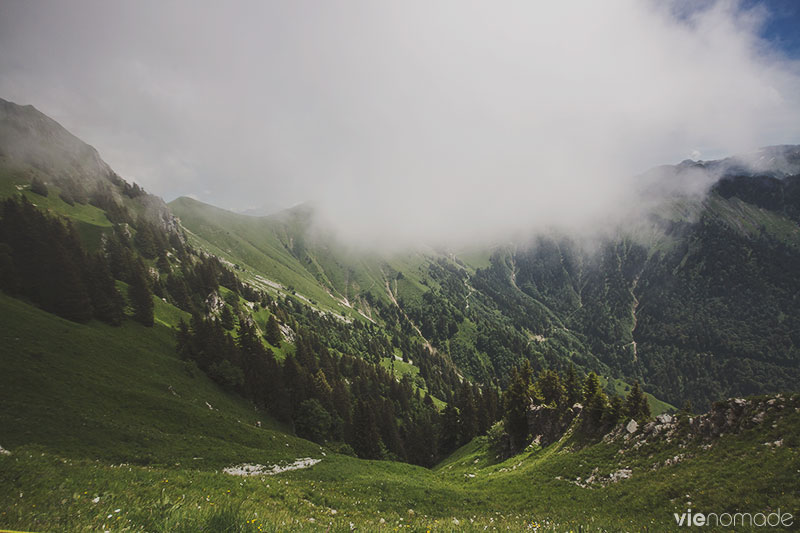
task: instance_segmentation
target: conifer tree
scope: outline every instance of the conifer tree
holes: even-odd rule
[[[46,197],[48,196],[48,188],[44,182],[37,177],[34,177],[31,184],[30,190],[36,194]]]
[[[585,378],[583,394],[585,403],[584,407],[587,415],[587,419],[594,424],[598,424],[602,419],[607,406],[607,398],[600,386],[599,378],[593,371]]]
[[[529,363],[526,361],[522,368],[512,370],[511,380],[503,396],[504,418],[506,430],[509,434],[513,446],[518,449],[523,448],[527,443],[528,429],[527,412],[531,402],[530,387],[531,389],[530,377],[531,373]]]
[[[548,369],[542,371],[538,379],[537,387],[542,397],[544,404],[561,406],[566,398],[566,391],[557,372],[553,370]]]
[[[648,401],[637,379],[632,387],[627,397],[626,397],[624,414],[628,417],[635,420],[642,420],[650,417],[650,410]]]
[[[232,330],[234,327],[234,317],[229,306],[224,304],[223,304],[221,313],[220,314],[220,322],[224,329],[228,330]]]
[[[381,440],[376,421],[374,405],[370,405],[367,401],[361,400],[357,400],[353,420],[353,439],[352,446],[360,458],[369,459],[381,459]]]
[[[95,317],[112,325],[121,325],[124,315],[124,299],[117,289],[106,258],[103,254],[98,254],[91,260],[87,274],[89,281],[88,286]]]
[[[574,364],[570,362],[564,384],[567,398],[567,402],[570,408],[576,403],[581,402],[583,398],[581,384],[576,372]]]
[[[280,347],[280,344],[283,339],[280,327],[273,313],[269,315],[266,326],[266,333],[265,333],[267,342],[273,346]]]
[[[140,260],[135,263],[133,268],[132,277],[128,290],[128,297],[133,310],[133,318],[138,322],[149,327],[154,325],[154,305],[145,266]]]

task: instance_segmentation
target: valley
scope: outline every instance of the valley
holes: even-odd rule
[[[0,528],[37,531],[461,531],[670,531],[687,508],[716,512],[800,511],[797,477],[800,430],[800,279],[800,147],[774,147],[781,175],[724,161],[696,163],[718,178],[703,196],[670,198],[653,213],[587,247],[576,237],[555,232],[537,234],[519,242],[447,250],[430,247],[384,252],[359,250],[320,226],[314,206],[305,204],[266,217],[237,214],[182,196],[167,204],[116,174],[94,150],[34,108],[3,101],[0,116],[0,447]],[[685,164],[660,170],[678,180]]]

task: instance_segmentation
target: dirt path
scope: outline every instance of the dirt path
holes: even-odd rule
[[[636,328],[638,319],[637,316],[637,312],[639,304],[639,301],[635,294],[635,292],[641,275],[641,271],[633,280],[630,292],[633,299],[631,307],[632,320],[631,335],[632,341],[628,345],[632,346],[633,350],[633,361],[635,364],[638,360],[637,344],[633,336]]]

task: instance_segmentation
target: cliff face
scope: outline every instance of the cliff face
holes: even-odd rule
[[[576,404],[571,408],[564,410],[553,407],[541,405],[531,406],[527,413],[528,428],[531,435],[533,435],[533,442],[543,447],[559,440],[566,432],[574,421],[580,414],[582,410],[581,404]]]

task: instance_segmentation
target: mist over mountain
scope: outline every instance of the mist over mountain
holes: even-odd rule
[[[800,3],[792,0],[577,0],[567,3],[436,1],[271,2],[44,0],[0,3],[0,530],[29,531],[495,531],[671,531],[706,520],[710,530],[755,531],[800,519],[800,143]]]
[[[8,3],[0,7],[0,94],[21,103],[33,103],[100,150],[116,171],[168,200],[184,195],[237,211],[263,205],[288,207],[306,201],[315,203],[327,228],[336,230],[340,237],[365,248],[501,240],[511,233],[557,227],[573,232],[612,227],[645,199],[636,194],[636,176],[656,164],[692,159],[713,160],[766,145],[799,142],[800,76],[797,61],[764,33],[781,16],[777,4],[745,2],[624,2],[533,5],[522,2],[382,5],[360,0],[343,7],[303,5],[251,5],[242,11],[204,2],[189,9],[146,2],[135,7],[92,3]],[[87,38],[87,20],[103,44]],[[50,39],[46,51],[39,45],[42,34]]]
[[[403,519],[413,523],[407,498],[411,486],[442,499],[423,518],[464,511],[453,493],[478,502],[469,525],[515,523],[497,512],[529,503],[502,493],[500,487],[539,480],[558,525],[586,522],[585,508],[598,513],[598,499],[636,488],[630,514],[654,506],[662,511],[657,523],[668,522],[656,481],[669,474],[669,490],[688,493],[687,482],[711,476],[710,505],[749,505],[755,493],[730,497],[735,480],[719,477],[706,465],[723,463],[759,483],[758,505],[795,505],[790,480],[779,480],[796,465],[800,364],[800,179],[797,146],[770,146],[745,155],[657,167],[632,179],[632,204],[620,204],[617,215],[589,228],[582,224],[537,226],[464,240],[424,238],[412,243],[389,231],[378,244],[342,232],[312,201],[266,216],[248,216],[182,196],[167,204],[114,172],[93,149],[36,109],[1,100],[0,107],[0,316],[4,338],[0,360],[0,424],[4,447],[0,453],[0,490],[32,498],[56,520],[16,509],[11,524],[31,530],[50,523],[100,522],[117,512],[66,509],[63,502],[80,494],[53,466],[71,464],[62,455],[91,462],[68,467],[105,488],[113,471],[134,477],[158,469],[161,502],[167,500],[167,483],[204,505],[210,491],[192,492],[198,474],[211,484],[242,473],[263,476],[313,468],[300,497],[285,486],[257,512],[272,521],[272,502],[319,497],[319,475],[326,476],[325,497],[353,498],[352,477],[363,479],[365,496],[380,488],[401,501]],[[129,521],[157,529],[177,519],[213,530],[222,521],[253,524],[253,517],[161,504],[162,516],[133,504]],[[335,504],[349,511],[341,530],[374,520],[374,512],[357,515],[367,496]],[[62,488],[41,494],[19,470]],[[613,509],[601,511],[626,527],[638,519]],[[464,483],[484,474],[488,481],[473,490]],[[383,489],[387,471],[402,487]],[[125,483],[127,495],[139,491],[137,483]]]

